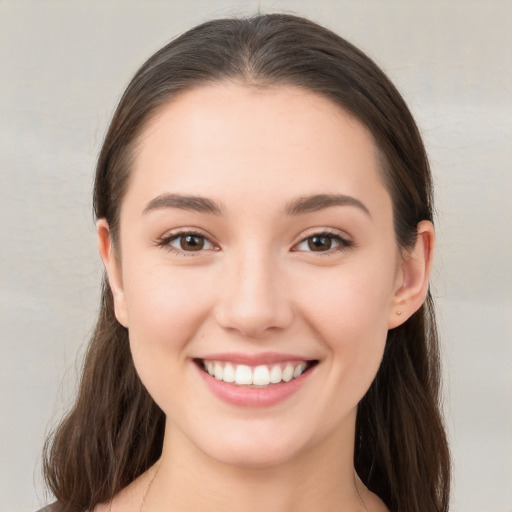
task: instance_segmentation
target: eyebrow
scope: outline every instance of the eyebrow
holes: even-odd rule
[[[291,215],[297,215],[315,212],[334,206],[350,206],[358,208],[368,215],[371,218],[368,208],[359,200],[351,196],[339,194],[315,194],[317,195],[304,196],[289,202],[285,209],[286,214]]]
[[[351,196],[339,194],[317,194],[313,195],[300,197],[288,203],[285,208],[286,215],[298,215],[316,212],[330,207],[339,206],[350,206],[358,208],[371,217],[369,210],[361,201]],[[218,215],[222,215],[223,209],[220,204],[210,199],[204,197],[178,194],[172,193],[164,193],[151,200],[143,210],[143,215],[154,210],[169,208],[174,208],[201,213]]]
[[[143,215],[151,211],[166,208],[175,208],[202,213],[218,215],[222,215],[222,209],[220,205],[214,201],[210,199],[198,196],[194,196],[168,193],[164,193],[151,200],[143,210]]]

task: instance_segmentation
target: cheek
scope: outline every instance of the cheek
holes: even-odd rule
[[[336,275],[329,276],[325,279],[312,279],[309,283],[305,283],[310,292],[305,315],[309,325],[326,346],[335,377],[342,380],[347,389],[354,389],[355,393],[363,394],[371,383],[380,365],[386,341],[388,329],[388,315],[393,287],[388,274],[381,274],[366,267],[361,271],[356,268],[339,270]]]
[[[142,267],[126,270],[125,291],[130,331],[138,335],[145,335],[141,342],[154,344],[159,342],[170,343],[170,339],[178,337],[185,340],[191,336],[194,328],[205,314],[211,301],[209,294],[208,274],[191,268],[177,269],[160,265],[146,270]]]
[[[370,331],[374,328],[387,330],[387,321],[389,309],[393,296],[393,282],[389,273],[381,273],[368,266],[358,265],[337,269],[333,269],[321,274],[315,273],[303,274],[301,278],[301,287],[295,292],[302,304],[307,304],[308,315],[311,322],[328,329],[331,328],[341,335],[351,339],[357,337],[357,333],[362,333]]]
[[[163,266],[146,271],[140,267],[126,270],[125,293],[128,316],[128,326],[131,349],[135,365],[141,379],[158,403],[162,385],[180,383],[174,382],[187,359],[187,345],[194,338],[208,313],[211,298],[207,292],[208,287],[204,286],[206,277],[197,272],[173,271]]]

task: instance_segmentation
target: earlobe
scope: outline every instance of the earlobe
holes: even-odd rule
[[[120,262],[115,252],[111,238],[109,226],[106,219],[99,219],[96,224],[98,239],[98,246],[101,258],[106,270],[109,283],[114,299],[115,314],[117,319],[124,327],[128,327],[128,318]]]
[[[417,238],[414,246],[411,250],[405,251],[402,256],[400,279],[390,307],[388,325],[389,329],[395,328],[403,323],[419,309],[424,302],[428,292],[429,278],[432,265],[435,240],[435,232],[432,223],[428,221],[423,221],[418,224],[417,231]]]

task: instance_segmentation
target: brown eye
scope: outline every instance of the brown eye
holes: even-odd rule
[[[177,234],[169,238],[163,240],[160,244],[161,246],[165,246],[179,252],[199,252],[205,250],[210,250],[214,249],[214,245],[203,235],[195,233],[186,233]]]
[[[198,251],[204,249],[205,242],[204,237],[199,236],[195,235],[183,235],[179,237],[179,242],[182,250],[189,251]]]
[[[322,253],[326,253],[331,254],[352,247],[353,243],[350,241],[341,237],[340,235],[328,232],[321,232],[303,239],[300,243],[295,246],[293,250],[298,251]]]
[[[315,235],[307,239],[307,243],[308,247],[311,251],[325,251],[330,250],[333,244],[332,236],[320,235]]]

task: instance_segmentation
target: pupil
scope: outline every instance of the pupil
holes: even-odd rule
[[[330,250],[332,243],[331,238],[327,236],[312,236],[308,241],[308,245],[310,250],[315,251]]]
[[[187,235],[182,237],[181,244],[183,249],[194,251],[197,251],[202,249],[204,245],[204,239],[201,237],[193,235]]]

